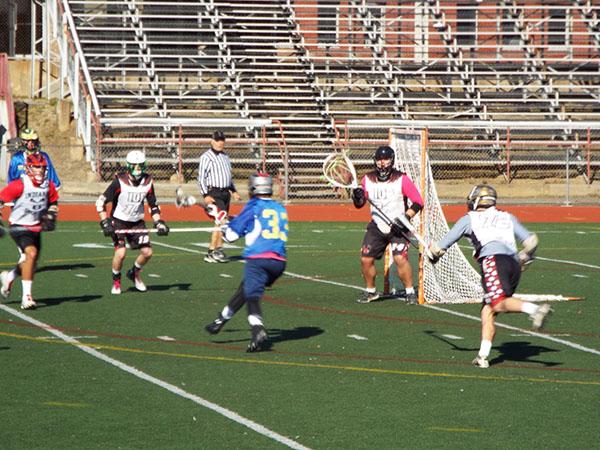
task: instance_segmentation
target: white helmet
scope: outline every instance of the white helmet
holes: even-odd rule
[[[139,179],[146,170],[146,159],[145,154],[141,151],[137,150],[133,150],[128,153],[126,157],[127,169],[128,171],[134,179]],[[136,170],[136,165],[140,166],[140,170]]]
[[[273,191],[272,186],[272,178],[267,174],[262,173],[258,173],[250,176],[249,183],[249,196],[260,195],[272,195]]]

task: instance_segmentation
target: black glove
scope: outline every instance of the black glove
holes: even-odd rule
[[[6,233],[5,226],[4,228],[4,224],[1,219],[0,222],[0,238],[2,238]]]
[[[404,237],[408,235],[409,231],[407,227],[401,222],[399,218],[397,218],[392,222],[390,233],[397,237]],[[406,219],[410,221],[410,218],[406,217],[408,218]]]
[[[44,214],[41,219],[41,230],[44,231],[54,231],[56,227],[56,214],[51,212],[47,212],[49,213]]]
[[[357,201],[362,201],[365,197],[365,193],[363,189],[359,187],[354,189],[353,188],[352,195],[354,200]]]
[[[158,229],[157,230],[157,235],[161,236],[165,236],[169,234],[169,228],[163,220],[159,220],[154,223],[154,228]]]
[[[102,229],[104,236],[108,237],[114,234],[114,227],[113,227],[111,219],[107,218],[100,221],[100,226]]]

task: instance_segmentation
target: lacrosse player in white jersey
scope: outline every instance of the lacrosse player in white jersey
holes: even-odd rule
[[[147,289],[140,275],[142,269],[152,256],[152,249],[148,231],[144,219],[144,200],[148,203],[153,222],[159,236],[166,236],[169,232],[169,228],[161,218],[160,209],[158,205],[151,176],[146,173],[146,160],[143,152],[135,150],[128,153],[126,157],[127,172],[116,175],[113,181],[96,202],[96,209],[100,216],[100,225],[105,236],[112,237],[115,249],[112,265],[112,276],[113,284],[111,294],[121,294],[121,272],[126,253],[126,242],[132,250],[140,250],[132,268],[127,271],[126,276],[133,282],[136,289],[144,293]],[[107,203],[112,203],[112,211],[109,218],[106,208]]]
[[[15,202],[8,220],[10,225],[10,234],[19,249],[20,257],[16,267],[10,271],[4,271],[0,273],[0,293],[5,299],[9,296],[13,282],[20,274],[22,281],[22,296],[21,309],[34,309],[37,305],[32,296],[32,288],[35,268],[41,249],[41,231],[54,231],[58,210],[58,196],[57,189],[53,181],[49,181],[47,175],[48,163],[41,153],[30,153],[25,160],[25,172],[17,179],[9,183],[0,193],[0,213],[4,203]],[[0,219],[0,238],[5,234],[4,226]]]
[[[457,221],[452,228],[440,242],[430,244],[429,255],[430,262],[435,263],[444,255],[448,248],[464,236],[469,238],[474,248],[474,255],[481,267],[483,289],[485,293],[481,310],[482,334],[480,349],[478,354],[472,363],[481,368],[489,368],[488,360],[495,332],[495,321],[497,314],[507,312],[520,312],[528,314],[533,322],[533,328],[537,330],[541,328],[551,310],[548,304],[537,305],[533,303],[519,300],[512,297],[518,285],[522,270],[532,262],[538,243],[537,235],[530,232],[510,213],[496,209],[497,192],[491,185],[479,184],[472,189],[467,198],[468,213]],[[523,247],[521,251],[517,251],[516,238],[520,241]]]
[[[366,289],[357,301],[361,303],[368,303],[378,299],[379,295],[376,289],[376,274],[375,259],[379,260],[384,254],[388,245],[391,245],[393,258],[397,268],[398,276],[406,289],[406,299],[409,304],[418,304],[417,297],[414,287],[412,267],[408,259],[409,238],[409,230],[400,222],[399,217],[403,214],[409,221],[423,208],[423,200],[418,190],[410,178],[404,173],[394,169],[395,152],[390,146],[380,146],[374,154],[375,170],[368,173],[362,179],[361,186],[353,190],[352,196],[355,208],[362,208],[369,200],[377,207],[371,207],[371,213],[372,219],[367,226],[367,230],[363,240],[361,252],[361,269],[366,285]]]

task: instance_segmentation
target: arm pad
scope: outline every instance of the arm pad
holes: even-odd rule
[[[106,198],[104,195],[100,195],[96,201],[95,205],[98,213],[105,211]]]

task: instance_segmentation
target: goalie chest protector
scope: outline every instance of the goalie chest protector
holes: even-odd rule
[[[393,220],[405,214],[406,210],[405,205],[405,198],[402,187],[403,177],[402,172],[394,171],[388,180],[384,182],[378,181],[376,172],[371,172],[366,175],[363,180],[363,188],[366,192],[369,199],[391,220]],[[371,212],[372,218],[381,232],[385,234],[390,233],[390,227],[377,210],[371,206]]]
[[[121,174],[117,177],[120,185],[120,192],[117,199],[116,205],[113,212],[113,217],[126,222],[136,222],[144,219],[144,201],[147,195],[153,187],[152,178],[145,173],[138,185],[133,185],[127,174]]]

